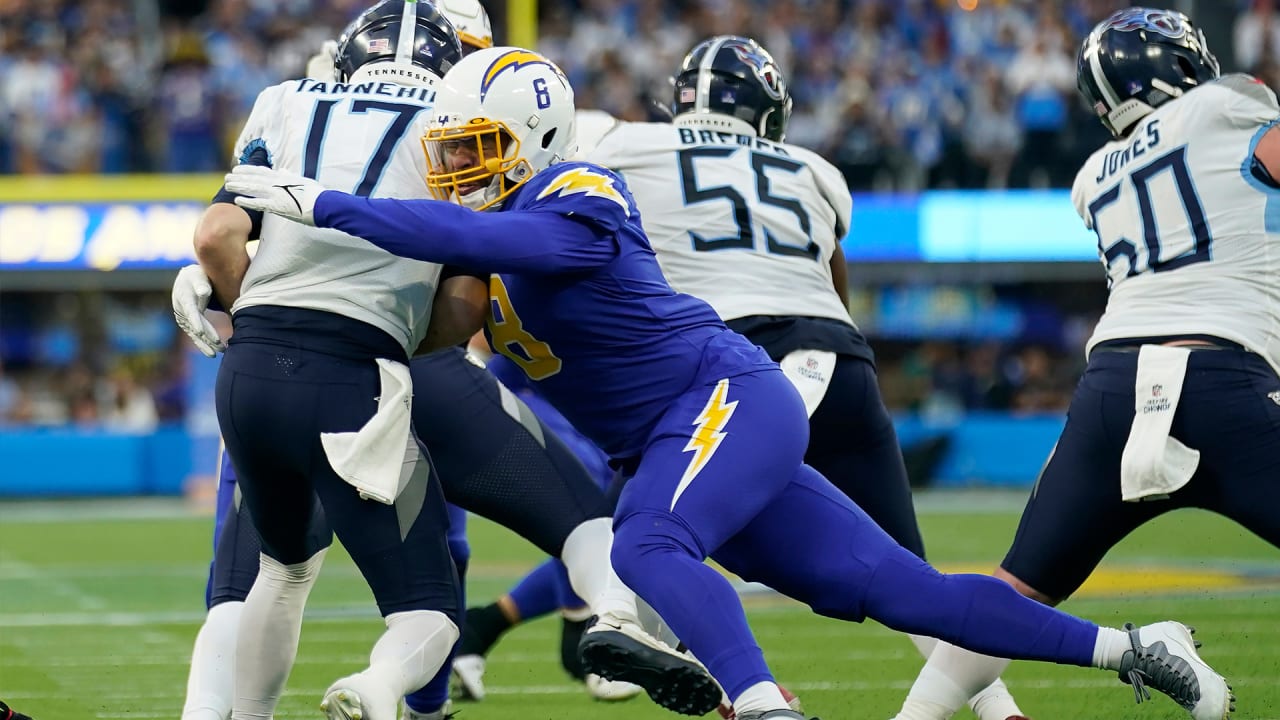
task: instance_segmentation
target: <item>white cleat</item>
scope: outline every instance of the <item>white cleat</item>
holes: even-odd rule
[[[1224,678],[1201,659],[1196,651],[1199,644],[1192,637],[1194,630],[1178,622],[1166,621],[1136,628],[1130,623],[1123,628],[1129,632],[1132,648],[1124,653],[1119,671],[1121,681],[1132,684],[1137,702],[1150,698],[1148,687],[1163,692],[1191,714],[1194,720],[1225,720],[1234,710],[1234,696]]]
[[[485,696],[485,688],[483,680],[486,666],[486,662],[484,656],[471,654],[459,656],[454,659],[452,666],[452,673],[457,680],[461,698],[473,701],[482,701]]]
[[[339,679],[329,688],[320,704],[320,708],[328,720],[396,720],[399,699],[387,685],[362,673]]]
[[[611,681],[595,674],[588,673],[585,677],[585,683],[590,695],[595,699],[607,702],[616,702],[630,699],[645,691],[638,685],[622,681]]]

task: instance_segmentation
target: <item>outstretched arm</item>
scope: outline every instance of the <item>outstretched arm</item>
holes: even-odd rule
[[[334,228],[362,238],[396,255],[425,261],[482,268],[491,272],[522,272],[549,273],[583,271],[598,267],[615,257],[616,247],[613,238],[590,223],[552,212],[534,211],[478,212],[447,202],[431,200],[408,200],[360,198],[343,193],[329,191],[321,193],[314,206],[316,226]]]
[[[489,272],[552,273],[590,270],[609,262],[617,253],[617,243],[606,222],[596,222],[590,216],[549,211],[529,210],[480,213],[444,201],[424,200],[368,199],[326,189],[314,180],[291,173],[267,168],[241,165],[226,176],[226,189],[240,196],[234,202],[245,208],[269,212],[309,225],[336,229],[362,238],[397,255],[418,260],[476,268]]]

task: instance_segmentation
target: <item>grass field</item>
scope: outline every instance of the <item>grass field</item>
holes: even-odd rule
[[[170,502],[139,501],[102,503],[0,503],[0,698],[40,720],[179,717],[191,643],[203,613],[202,593],[209,554],[210,521]],[[1199,627],[1204,657],[1226,674],[1236,689],[1240,720],[1280,719],[1280,553],[1222,520],[1198,511],[1181,511],[1140,530],[1113,552],[1103,570],[1067,609],[1106,625],[1176,618]],[[921,662],[908,641],[875,624],[853,625],[817,618],[798,605],[772,597],[752,597],[747,600],[753,627],[780,680],[801,696],[809,712],[827,720],[886,719],[896,711]],[[510,633],[493,653],[487,678],[490,696],[483,704],[462,705],[459,720],[552,720],[606,717],[621,720],[674,717],[641,698],[617,706],[595,703],[558,668],[558,620],[542,620]],[[277,718],[318,718],[317,703],[328,682],[361,666],[380,629],[367,588],[344,555],[332,553],[311,602],[299,658]],[[1026,710],[1039,720],[1183,718],[1185,714],[1163,696],[1136,707],[1130,690],[1108,672],[1016,662],[1005,676]],[[921,520],[932,559],[948,570],[984,571],[1000,559],[1015,529],[1021,496],[935,493],[919,498]],[[535,549],[501,529],[474,521],[471,602],[488,601],[539,558]]]

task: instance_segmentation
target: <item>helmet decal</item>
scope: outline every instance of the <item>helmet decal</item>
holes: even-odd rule
[[[764,54],[758,45],[751,45],[737,41],[728,41],[725,45],[742,61],[753,69],[762,86],[771,97],[777,100],[781,100],[785,90],[780,76],[773,64],[773,60]]]
[[[520,49],[514,49],[504,53],[494,60],[483,74],[480,89],[480,98],[483,102],[489,89],[497,78],[505,71],[518,72],[521,68],[533,65],[544,65],[553,69],[557,75],[561,75],[560,70],[543,56],[531,51]]]
[[[1101,30],[1112,29],[1123,31],[1141,30],[1152,31],[1173,39],[1182,38],[1187,32],[1187,28],[1181,17],[1164,10],[1134,7],[1116,13],[1107,20]]]

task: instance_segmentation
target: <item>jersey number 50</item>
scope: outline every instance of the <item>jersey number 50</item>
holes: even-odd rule
[[[718,238],[704,238],[693,231],[689,232],[695,251],[713,251],[729,249],[755,249],[752,214],[744,196],[731,185],[698,188],[694,161],[699,158],[726,158],[740,151],[739,147],[697,147],[678,150],[679,166],[684,200],[687,206],[719,199],[727,200],[732,206],[733,216],[737,229],[737,235]],[[762,224],[767,252],[779,255],[806,257],[817,260],[820,250],[812,239],[810,217],[797,198],[773,196],[767,169],[774,168],[795,174],[804,167],[800,162],[752,151],[751,165],[755,178],[756,197],[760,203],[783,209],[794,215],[807,242],[803,247],[781,243],[768,227]]]
[[[1099,225],[1098,214],[1120,199],[1123,179],[1093,200],[1088,206],[1091,223],[1099,239],[1099,250],[1105,260],[1109,272],[1117,259],[1126,258],[1128,264],[1127,277],[1133,277],[1145,271],[1163,272],[1210,260],[1212,239],[1203,207],[1194,186],[1186,159],[1186,145],[1174,149],[1130,173],[1128,180],[1134,188],[1138,203],[1144,244],[1147,250],[1145,266],[1139,261],[1138,246],[1131,240],[1122,236],[1108,246],[1103,246],[1103,232]],[[1191,243],[1179,243],[1170,249],[1178,252],[1172,257],[1161,259],[1162,249],[1150,183],[1157,176],[1166,171],[1170,173],[1189,227]]]

